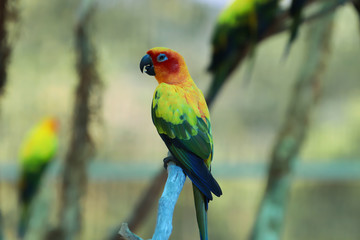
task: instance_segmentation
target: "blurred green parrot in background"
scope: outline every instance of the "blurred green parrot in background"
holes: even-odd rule
[[[277,13],[278,5],[278,0],[236,0],[222,11],[219,16],[212,36],[212,51],[211,62],[208,69],[213,75],[212,83],[208,92],[207,99],[208,104],[211,104],[220,89],[226,80],[246,55],[253,56],[256,44],[268,31]]]
[[[19,194],[20,216],[18,230],[18,235],[20,239],[24,238],[29,220],[29,210],[33,200],[38,190],[40,181],[47,166],[54,157],[58,148],[58,122],[56,118],[48,117],[43,120],[28,133],[20,149],[19,155],[20,163],[20,172],[18,188]]]
[[[211,173],[211,164],[213,157],[213,141],[212,137],[209,111],[202,92],[197,87],[190,75],[183,57],[178,53],[170,49],[157,47],[149,50],[140,63],[141,72],[145,67],[147,75],[154,76],[159,83],[155,91],[152,104],[152,120],[160,136],[175,159],[177,164],[182,168],[184,172],[191,180],[193,184],[193,190],[197,220],[201,239],[208,240],[207,219],[208,202],[213,199],[212,193],[218,196],[222,195],[222,190],[214,178]]]

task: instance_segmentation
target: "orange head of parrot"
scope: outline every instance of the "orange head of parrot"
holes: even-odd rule
[[[140,65],[140,69],[142,73],[144,68],[145,68],[147,74],[156,78],[159,83],[176,84],[181,83],[189,79],[190,77],[186,64],[183,58],[180,54],[175,51],[168,48],[158,47],[149,50],[145,56],[141,60]]]
[[[43,126],[48,129],[52,132],[56,133],[58,132],[59,124],[59,120],[58,122],[57,118],[53,117],[48,117],[43,120],[42,125]]]

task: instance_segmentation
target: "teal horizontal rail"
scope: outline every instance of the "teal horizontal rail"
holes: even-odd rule
[[[94,161],[89,165],[88,172],[90,181],[128,181],[147,180],[152,178],[159,172],[163,162],[158,160],[159,164],[139,163],[104,162],[98,161]],[[322,161],[305,162],[299,161],[292,167],[294,168],[293,175],[295,179],[314,180],[360,180],[360,161],[341,161],[328,162]],[[267,175],[267,164],[263,163],[237,162],[239,163],[214,163],[212,169],[213,174],[218,178],[225,179],[264,179]],[[17,180],[19,172],[17,164],[0,164],[0,181],[7,181],[12,182]],[[59,163],[52,174],[56,177],[61,172],[61,167]]]

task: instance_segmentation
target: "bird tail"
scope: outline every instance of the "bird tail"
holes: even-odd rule
[[[20,216],[18,224],[17,235],[18,233],[18,239],[23,239],[26,233],[27,227],[28,227],[29,215],[29,205],[27,204],[21,204],[20,209]]]
[[[197,221],[200,234],[200,239],[203,240],[208,240],[207,218],[207,209],[208,201],[206,198],[198,188],[193,184],[193,190],[195,205]]]
[[[30,215],[30,207],[37,192],[39,187],[41,177],[42,177],[46,164],[41,166],[40,170],[35,172],[27,171],[26,172],[23,168],[18,185],[19,195],[19,203],[20,213],[18,225],[18,239],[23,239],[26,233],[29,221]]]

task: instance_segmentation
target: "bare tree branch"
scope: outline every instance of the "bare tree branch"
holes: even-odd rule
[[[16,1],[14,0],[0,0],[0,97],[2,96],[5,90],[5,86],[7,81],[7,69],[9,64],[11,52],[11,47],[9,42],[9,38],[8,25],[11,20],[16,20],[17,16]],[[3,231],[4,225],[1,209],[0,212],[0,240],[4,240],[4,235]]]
[[[149,213],[152,209],[160,195],[161,191],[163,188],[167,178],[167,173],[162,167],[159,172],[151,182],[146,191],[142,195],[142,196],[137,203],[129,218],[130,219],[125,221],[127,222],[126,227],[132,229],[135,233],[144,221]],[[118,240],[119,238],[118,230],[121,226],[117,226],[111,235],[105,239],[114,240]]]
[[[8,34],[6,26],[8,11],[8,0],[3,0],[1,1],[0,2],[0,96],[3,93],[5,84],[6,84],[7,74],[7,66],[10,53],[10,48],[8,44]]]
[[[131,232],[129,228],[127,223],[123,223],[121,226],[120,231],[117,233],[120,235],[121,239],[126,240],[142,240],[142,238],[141,238],[135,234]]]
[[[96,69],[97,64],[96,51],[95,46],[92,44],[90,36],[90,23],[95,9],[93,0],[83,0],[79,9],[77,23],[75,30],[76,47],[77,57],[77,69],[79,77],[79,83],[76,91],[73,115],[72,129],[73,129],[68,151],[65,161],[63,178],[62,199],[62,207],[60,211],[60,228],[65,240],[70,240],[76,238],[81,228],[81,212],[80,199],[84,194],[87,181],[86,169],[90,158],[94,155],[94,151],[89,129],[91,122],[91,117],[96,116],[101,99],[99,97],[102,91],[100,78]]]
[[[271,239],[272,240],[280,239],[284,222],[285,209],[291,184],[292,167],[295,161],[296,157],[304,142],[305,137],[307,133],[312,110],[319,97],[321,88],[321,79],[328,61],[329,45],[334,14],[330,14],[324,18],[314,23],[309,31],[309,38],[307,47],[305,57],[296,82],[294,88],[292,98],[289,105],[287,115],[284,124],[279,133],[272,152],[269,172],[266,189],[261,203],[250,239],[255,240]]]
[[[142,222],[145,218],[147,213],[153,206],[155,202],[158,198],[160,194],[160,191],[156,189],[162,189],[164,185],[167,178],[167,172],[162,168],[146,191],[141,199],[137,204],[135,210],[132,214],[129,221],[128,220],[129,227],[134,230],[135,232],[139,225],[140,226]],[[141,200],[144,199],[145,201]]]
[[[11,51],[11,47],[9,41],[9,37],[8,26],[11,20],[17,20],[17,15],[16,2],[18,1],[12,0],[1,0],[0,3],[0,96],[3,94],[5,87],[7,79],[7,67],[9,63],[10,59]]]
[[[157,221],[156,227],[153,235],[152,239],[156,240],[160,239],[165,240],[169,239],[172,231],[172,221],[174,209],[178,198],[184,185],[186,177],[181,167],[177,166],[174,162],[170,161],[167,167],[168,177],[164,189],[163,193],[159,201]],[[137,236],[131,233],[127,226],[123,224],[119,233],[124,239],[129,240],[135,239],[137,240],[142,239]]]

